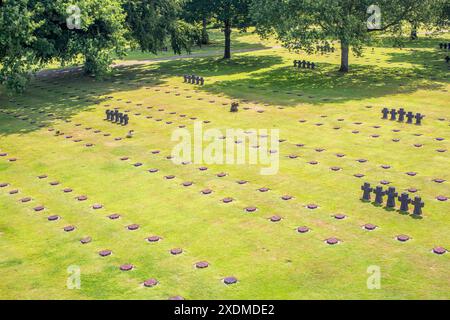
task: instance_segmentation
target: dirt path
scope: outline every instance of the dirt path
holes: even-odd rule
[[[173,56],[141,60],[133,60],[123,61],[119,63],[114,63],[113,68],[124,66],[128,66],[148,64],[156,62],[165,61],[170,61],[186,59],[206,57],[212,57],[221,55],[223,51],[214,51],[201,53],[178,55]],[[61,69],[47,70],[43,70],[36,73],[36,77],[49,77],[53,75],[60,75],[75,72],[80,72],[83,68],[79,66],[74,67],[70,67]],[[233,50],[232,53],[234,54],[239,53],[243,53],[268,50],[275,49],[280,49],[282,46],[275,46],[273,47],[257,48],[251,49],[247,49]]]

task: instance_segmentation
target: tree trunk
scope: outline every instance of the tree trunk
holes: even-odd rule
[[[349,71],[349,45],[341,42],[341,66],[339,71],[344,73],[348,73]]]
[[[225,22],[224,35],[225,33],[225,46],[224,59],[231,59],[231,31],[232,33],[231,26],[231,22],[228,18]]]
[[[207,30],[207,21],[206,17],[203,17],[202,22],[202,40],[201,38],[202,44],[207,45],[209,44],[209,36]]]

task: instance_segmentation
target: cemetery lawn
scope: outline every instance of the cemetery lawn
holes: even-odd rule
[[[192,299],[450,299],[450,253],[439,255],[432,252],[435,247],[450,249],[450,201],[437,201],[438,196],[450,197],[450,126],[448,68],[438,47],[438,42],[450,41],[449,34],[408,44],[400,50],[382,44],[366,49],[363,58],[351,58],[351,72],[347,75],[338,75],[338,53],[323,55],[296,55],[278,47],[235,55],[227,63],[214,56],[125,66],[117,69],[112,79],[94,80],[75,73],[57,73],[36,79],[24,95],[9,96],[0,91],[0,156],[0,183],[9,184],[0,188],[0,299],[165,299],[176,296]],[[191,132],[195,121],[205,121],[203,128],[279,129],[282,142],[279,147],[280,169],[277,175],[260,176],[261,165],[176,164],[166,158],[178,142],[171,141],[172,132],[183,124]],[[415,187],[425,203],[422,219],[361,201],[361,184],[368,182],[375,186],[385,179],[401,193]],[[380,119],[383,106],[426,114],[423,125],[419,126]],[[114,107],[130,111],[130,125],[123,127],[104,121],[106,109]],[[381,270],[381,289],[368,290],[367,285],[371,265]],[[81,289],[68,290],[69,270],[80,267]],[[292,66],[294,59],[316,61],[319,69],[295,71]],[[181,74],[194,73],[207,79],[203,87],[183,83]],[[152,277],[159,282],[154,288],[143,287],[142,283]],[[239,113],[229,113],[231,101],[240,101]],[[235,276],[239,282],[227,286],[221,280]],[[333,237],[340,239],[339,245],[327,245],[324,240]],[[210,267],[203,269],[194,268],[198,261],[207,261]],[[362,226],[369,223],[377,225],[376,231],[366,231]],[[118,270],[123,264],[132,264],[134,269],[127,272]],[[98,251],[110,249],[113,255],[100,258]],[[159,242],[151,243],[145,239],[154,235],[162,237]],[[309,226],[310,232],[302,234],[295,230],[301,226]],[[403,243],[395,239],[399,235],[408,235],[410,240]],[[183,248],[183,254],[171,255],[172,248]],[[90,236],[93,242],[82,245],[80,239]],[[276,223],[268,221],[274,214],[283,219]],[[258,208],[254,213],[243,212],[250,205]],[[132,232],[126,228],[137,223],[141,228]],[[122,216],[114,221],[107,217],[115,212]],[[346,214],[346,220],[336,220],[334,214]],[[127,130],[134,130],[134,138],[126,139]],[[206,188],[214,190],[209,196],[200,194]],[[56,221],[47,221],[52,214],[61,217]],[[64,232],[63,227],[76,226],[72,232]],[[281,200],[282,195],[294,196],[290,201]],[[226,204],[220,200],[232,197],[234,202]],[[248,180],[248,184],[238,185],[236,180]],[[319,205],[315,210],[307,209],[308,204]],[[103,204],[102,208],[94,211],[93,204]],[[76,200],[81,195],[88,197],[84,202]],[[33,211],[37,206],[45,206],[43,211]],[[258,192],[261,187],[270,188],[268,192]],[[193,186],[182,186],[192,180]],[[29,196],[30,202],[19,202]]]

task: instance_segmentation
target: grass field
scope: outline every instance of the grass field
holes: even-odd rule
[[[233,55],[233,61],[225,62],[218,56],[158,62],[117,68],[113,79],[95,80],[73,73],[60,73],[36,79],[24,95],[9,97],[2,91],[0,102],[0,183],[7,185],[0,188],[0,299],[167,299],[178,295],[188,299],[450,299],[450,253],[439,255],[432,252],[435,247],[450,249],[450,201],[438,201],[437,196],[450,197],[450,124],[448,68],[436,46],[444,38],[450,42],[448,35],[406,44],[405,49],[395,49],[381,43],[366,49],[363,58],[351,58],[351,74],[337,74],[339,59],[338,53],[312,56],[297,55],[280,48],[255,42],[254,35],[242,35],[241,48],[263,50]],[[167,159],[176,143],[170,137],[181,124],[191,131],[195,121],[206,121],[203,128],[280,129],[280,169],[277,175],[260,175],[259,165],[205,165],[209,170],[199,171],[200,164],[177,165]],[[362,202],[360,186],[366,181],[376,187],[384,179],[400,193],[415,188],[425,203],[423,218]],[[422,127],[381,119],[383,106],[426,114]],[[131,121],[127,128],[104,121],[105,110],[114,106],[129,112]],[[81,274],[81,290],[67,288],[69,266],[79,266]],[[371,265],[381,270],[381,289],[369,290],[367,285]],[[318,69],[297,71],[292,68],[293,59],[307,59],[318,63]],[[183,83],[183,73],[194,73],[205,77],[207,83],[202,87]],[[240,101],[240,112],[229,113],[231,101]],[[143,287],[143,281],[155,278],[159,284],[151,288]],[[238,283],[225,285],[222,279],[235,276]],[[332,237],[339,239],[339,245],[328,245],[324,241]],[[199,261],[207,261],[209,266],[200,270],[194,266]],[[362,227],[369,223],[376,225],[377,230],[367,231]],[[118,268],[131,263],[135,269],[125,272]],[[395,238],[407,234],[411,240],[402,243]],[[183,248],[183,254],[170,254],[172,248]],[[244,207],[257,206],[255,213],[246,213]],[[150,243],[145,239],[157,235],[161,241]],[[111,256],[100,257],[101,250],[112,250]],[[88,245],[79,243],[85,236],[93,239]],[[301,225],[311,230],[303,234],[296,231]],[[278,223],[269,220],[274,214],[283,218]],[[130,232],[126,227],[138,223],[139,229]],[[136,53],[129,60],[148,59]],[[135,130],[133,138],[126,139],[127,130]],[[345,220],[335,219],[335,214],[346,214]],[[200,190],[213,189],[210,195],[203,195]],[[226,197],[234,198],[230,204],[221,202]],[[72,232],[63,231],[65,226],[75,226]],[[281,200],[282,195],[292,195],[292,200]],[[318,204],[318,209],[307,209],[308,204]],[[121,215],[118,220],[107,217],[116,213]],[[54,215],[61,217],[56,222],[47,219]],[[92,209],[93,204],[102,204],[102,209]],[[181,185],[188,180],[194,183],[188,187]],[[83,202],[76,198],[82,195],[88,197]],[[237,184],[237,180],[248,180],[247,184]],[[257,191],[262,187],[270,188],[268,192]],[[22,203],[27,196],[31,201]]]

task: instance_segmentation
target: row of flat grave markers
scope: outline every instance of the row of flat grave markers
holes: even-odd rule
[[[297,68],[301,68],[314,69],[316,68],[316,64],[313,62],[306,61],[304,60],[302,61],[298,60],[294,60],[294,67]]]
[[[184,80],[184,83],[187,83],[199,85],[203,86],[205,81],[203,77],[201,77],[194,75],[185,75],[183,76]]]
[[[440,49],[449,50],[450,50],[450,43],[440,43],[439,45]]]
[[[421,125],[422,121],[425,116],[420,113],[413,114],[413,112],[407,112],[402,108],[401,107],[398,111],[394,109],[389,110],[388,108],[384,108],[383,110],[382,108],[382,119],[388,119],[388,118],[393,121],[399,120],[397,121],[402,122],[406,119],[407,119],[406,123],[411,124],[413,123],[413,119],[417,120],[416,121],[415,125]]]
[[[118,110],[106,110],[106,120],[115,123],[122,125],[128,125],[129,120],[129,116],[127,114],[119,113]]]
[[[383,205],[384,201],[383,197],[387,195],[387,199],[386,208],[395,208],[397,198],[400,203],[400,212],[409,212],[409,206],[411,203],[414,207],[413,215],[420,216],[422,215],[422,209],[425,205],[420,196],[416,196],[413,201],[410,197],[408,193],[403,193],[399,197],[395,187],[390,187],[384,191],[382,186],[377,186],[374,190],[369,183],[365,183],[361,188],[363,192],[362,200],[366,202],[371,202],[371,193],[375,194],[375,198],[374,203],[378,205]]]

